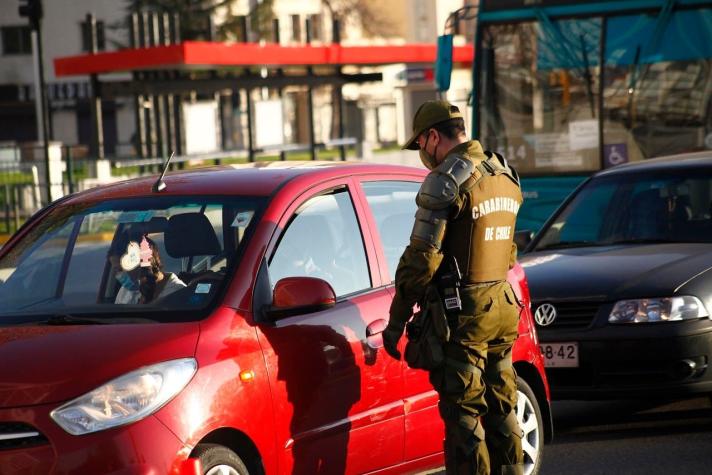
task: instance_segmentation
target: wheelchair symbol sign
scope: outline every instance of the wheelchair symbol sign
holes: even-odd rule
[[[605,164],[606,168],[628,162],[627,144],[623,143],[619,144],[614,144],[604,145],[604,154]]]

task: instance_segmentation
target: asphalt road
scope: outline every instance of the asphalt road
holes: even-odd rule
[[[542,475],[597,474],[687,474],[712,474],[712,409],[709,398],[699,398],[667,404],[646,401],[638,402],[555,402],[553,407],[556,436],[553,443],[545,447]]]
[[[699,475],[712,475],[712,407],[708,398],[698,398],[671,403],[648,401],[579,402],[563,401],[553,403],[554,421],[556,434],[554,442],[545,446],[543,464],[539,475]],[[444,475],[445,471],[434,471],[433,475]]]

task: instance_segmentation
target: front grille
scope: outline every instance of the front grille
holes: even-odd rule
[[[591,303],[573,302],[547,302],[552,304],[556,309],[557,315],[554,321],[550,324],[546,326],[542,326],[537,323],[537,327],[549,329],[574,329],[585,328],[590,326],[599,309],[601,304],[596,302]],[[546,302],[539,302],[533,305],[535,312],[541,304]]]
[[[20,448],[48,443],[46,437],[35,428],[27,424],[18,422],[0,422],[0,450],[7,450]]]
[[[580,367],[576,368],[546,368],[547,381],[554,392],[559,389],[580,388],[585,388],[594,386],[594,371],[590,366],[582,363]],[[559,396],[555,392],[554,396]]]

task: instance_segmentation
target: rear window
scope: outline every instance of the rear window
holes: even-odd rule
[[[159,321],[196,318],[211,305],[244,247],[263,203],[263,198],[239,197],[156,197],[107,201],[97,204],[59,206],[34,227],[0,259],[0,323],[32,321],[34,315],[43,317],[85,315],[122,318],[139,314]]]
[[[421,185],[417,182],[393,181],[364,182],[362,186],[368,202],[374,216],[387,262],[390,276],[393,281],[399,260],[408,244],[415,219],[417,208],[415,199]]]

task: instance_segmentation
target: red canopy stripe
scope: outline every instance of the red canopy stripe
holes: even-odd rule
[[[54,62],[56,77],[152,69],[205,68],[231,66],[269,66],[273,67],[335,65],[378,65],[402,63],[434,63],[436,55],[436,47],[432,44],[385,45],[371,46],[345,46],[336,44],[317,46],[308,45],[298,46],[284,46],[273,44],[200,42],[189,41],[174,45],[122,50],[116,51],[57,58]],[[471,63],[473,56],[473,45],[454,46],[453,59],[455,63]]]

